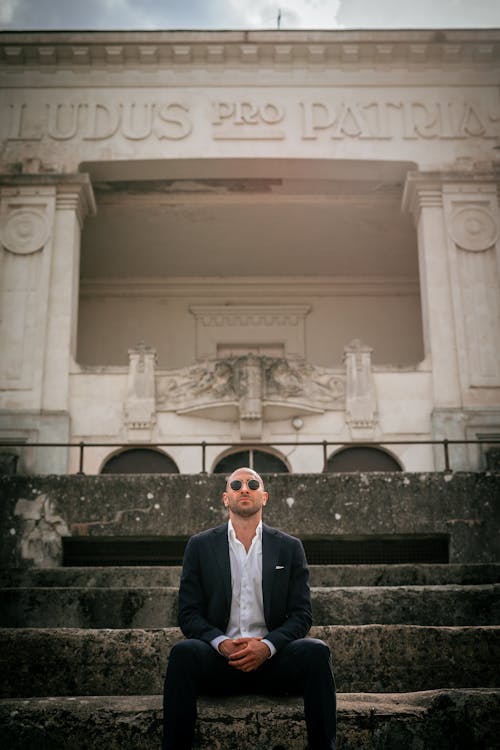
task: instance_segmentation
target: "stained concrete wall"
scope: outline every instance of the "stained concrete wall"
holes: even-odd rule
[[[265,510],[265,522],[303,538],[336,538],[374,535],[449,534],[450,563],[500,561],[498,542],[500,486],[500,473],[408,474],[372,474],[268,475],[265,479],[270,498]],[[60,565],[62,560],[62,537],[67,536],[163,536],[167,537],[186,536],[224,521],[226,517],[220,498],[224,483],[223,477],[214,475],[141,475],[65,476],[5,476],[0,478],[0,566],[49,567]]]

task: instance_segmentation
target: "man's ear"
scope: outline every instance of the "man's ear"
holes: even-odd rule
[[[264,507],[267,503],[268,498],[268,494],[267,492],[263,492],[262,496],[263,502]]]
[[[224,506],[227,507],[228,503],[228,496],[226,492],[224,492],[222,496]]]

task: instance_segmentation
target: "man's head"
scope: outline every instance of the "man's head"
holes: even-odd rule
[[[248,518],[257,515],[260,521],[262,514],[262,509],[267,503],[268,495],[265,491],[261,477],[252,469],[246,467],[242,467],[234,471],[228,478],[226,485],[226,489],[223,495],[224,506],[229,510],[230,516],[237,516],[241,518]]]

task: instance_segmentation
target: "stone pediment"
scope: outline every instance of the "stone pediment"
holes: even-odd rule
[[[319,414],[329,410],[340,410],[344,408],[345,388],[345,377],[333,370],[312,365],[300,358],[277,358],[252,355],[204,361],[188,367],[157,374],[157,407],[159,411],[175,411],[176,413],[226,421],[241,420],[279,420],[298,414]]]

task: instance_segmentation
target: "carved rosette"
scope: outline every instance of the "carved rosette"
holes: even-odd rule
[[[481,206],[470,205],[461,208],[455,211],[452,216],[450,226],[450,234],[456,245],[465,250],[475,252],[479,252],[484,251],[492,247],[497,241],[499,234],[499,229],[497,221],[490,211]]]
[[[43,212],[30,208],[19,208],[10,212],[4,219],[1,234],[1,241],[4,248],[12,253],[22,255],[28,255],[41,250],[49,238],[50,234],[50,230],[47,219]]]

